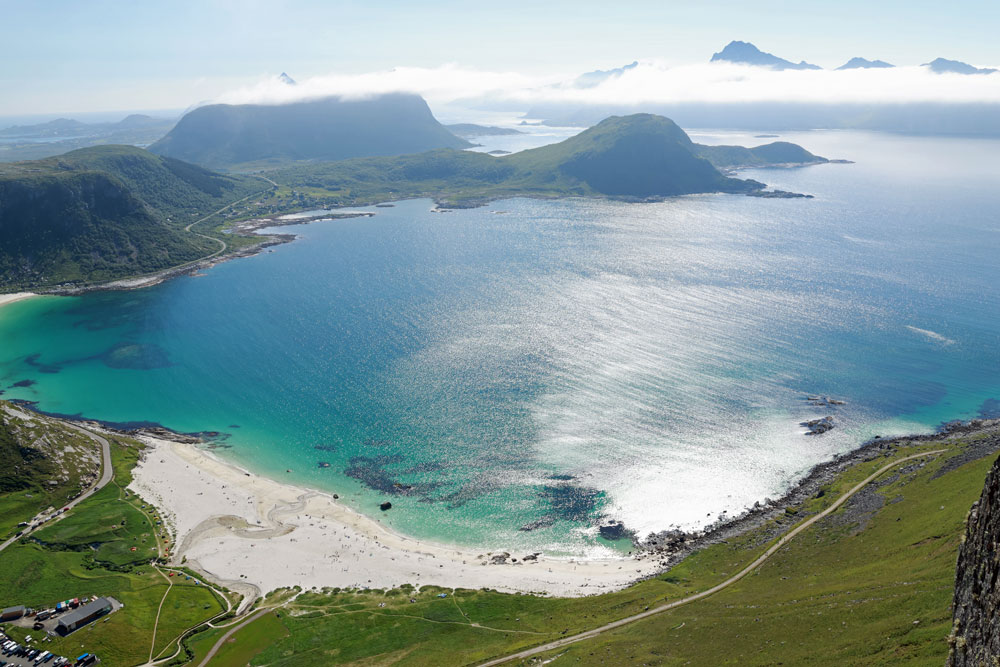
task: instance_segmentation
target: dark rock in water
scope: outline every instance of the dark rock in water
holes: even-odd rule
[[[576,478],[574,476],[566,474],[553,474],[547,478],[551,480],[562,481],[571,481]]]
[[[41,355],[39,352],[28,356],[25,360],[26,364],[36,369],[40,372],[46,374],[55,374],[61,372],[61,366],[43,363],[38,361]]]
[[[519,529],[520,531],[529,532],[538,529],[552,526],[556,520],[556,516],[549,515],[523,525]]]
[[[382,203],[374,205],[378,208],[391,208],[395,206],[394,204],[388,203]]]
[[[339,494],[335,493],[334,492],[333,497],[336,500],[340,498]]]
[[[169,367],[171,363],[165,351],[157,345],[149,343],[119,342],[97,357],[106,365],[111,368],[120,369],[147,370]]]
[[[817,435],[825,433],[831,430],[835,427],[834,421],[832,415],[821,418],[800,423],[809,429],[808,435]]]
[[[628,531],[623,523],[617,521],[613,521],[608,524],[599,527],[599,533],[602,538],[609,540],[617,540],[622,539],[628,536]]]
[[[954,613],[953,631],[948,641],[951,646],[948,658],[948,666],[960,667],[996,664],[995,660],[1000,654],[1000,564],[997,557],[997,545],[1000,540],[1000,461],[997,461],[987,476],[981,496],[968,515],[966,534],[959,548],[953,605]]]
[[[813,195],[797,193],[779,190],[758,190],[746,193],[747,196],[761,198],[789,199],[802,198],[813,199]]]
[[[328,462],[322,461],[318,461],[317,464],[319,468],[330,468],[331,464]]]
[[[605,493],[597,489],[577,486],[569,484],[549,485],[543,487],[541,495],[550,502],[554,516],[565,520],[579,522],[589,522],[594,514],[599,502],[604,497]]]
[[[1000,419],[1000,400],[993,398],[991,398],[984,401],[979,408],[978,416],[982,419]]]
[[[25,380],[17,381],[10,386],[14,387],[18,387],[25,388],[30,387],[36,384],[36,380],[26,379]]]
[[[203,431],[199,432],[194,432],[185,434],[202,440],[206,440],[215,443],[222,443],[231,438],[231,434],[214,431]]]
[[[380,510],[385,511],[386,511],[392,508],[392,506],[391,502],[387,501],[380,504]]]
[[[846,401],[835,399],[828,396],[808,395],[805,400],[811,405],[819,407],[833,407],[846,405]]]

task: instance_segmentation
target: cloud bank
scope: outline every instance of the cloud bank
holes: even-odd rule
[[[487,101],[509,104],[511,108],[523,108],[538,104],[611,105],[790,102],[820,104],[1000,103],[1000,72],[984,75],[937,74],[922,66],[873,69],[801,71],[776,71],[765,68],[725,63],[672,66],[656,61],[646,61],[596,85],[585,87],[574,85],[575,74],[558,73],[542,77],[509,72],[495,72],[470,69],[453,64],[435,68],[400,67],[391,70],[354,75],[327,75],[300,80],[298,85],[289,85],[274,77],[263,78],[253,85],[223,94],[211,102],[235,104],[280,104],[337,95],[353,99],[390,92],[410,92],[420,94],[433,105]]]

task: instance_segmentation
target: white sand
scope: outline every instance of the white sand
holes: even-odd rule
[[[172,556],[177,563],[186,555],[189,564],[231,587],[233,582],[245,582],[264,592],[285,586],[390,588],[405,584],[534,592],[563,596],[581,596],[618,589],[657,570],[655,560],[621,559],[579,561],[540,557],[538,562],[521,563],[522,553],[511,553],[517,564],[487,564],[486,552],[476,552],[411,539],[398,535],[376,520],[356,513],[326,494],[281,483],[243,471],[192,445],[145,438],[151,447],[135,471],[131,489],[160,508],[175,531],[178,545]]]
[[[35,296],[35,294],[30,292],[17,292],[19,293],[0,294],[0,307]]]

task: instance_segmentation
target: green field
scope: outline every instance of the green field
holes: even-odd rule
[[[806,530],[745,579],[712,596],[540,657],[567,664],[717,665],[722,664],[942,664],[948,650],[956,555],[968,509],[978,497],[994,455],[949,464],[974,438],[902,447],[894,458],[947,446],[947,454],[919,459],[889,471],[837,511]],[[700,551],[665,574],[616,593],[584,598],[562,599],[479,591],[427,588],[420,590],[306,592],[237,632],[226,650],[238,664],[273,665],[384,664],[417,665],[467,665],[568,636],[711,587],[739,571],[796,522],[822,510],[848,489],[893,458],[880,456],[849,468],[813,498],[788,512],[779,531],[771,524]],[[222,633],[217,631],[198,639],[200,656]]]

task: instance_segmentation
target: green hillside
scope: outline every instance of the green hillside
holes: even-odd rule
[[[344,205],[411,197],[432,197],[452,205],[472,205],[485,200],[511,196],[606,196],[637,200],[696,193],[720,192],[743,193],[764,188],[763,183],[724,176],[711,162],[697,155],[698,148],[682,130],[667,118],[646,114],[611,118],[562,142],[502,157],[464,151],[442,150],[415,155],[358,159],[288,168],[269,174],[276,182],[331,203]]]
[[[695,150],[696,154],[708,160],[721,169],[727,169],[781,165],[799,165],[828,163],[828,159],[814,155],[800,146],[789,142],[774,142],[769,144],[751,148],[739,146],[717,146],[697,145]]]
[[[78,150],[54,158],[0,165],[0,233],[5,241],[0,246],[0,290],[67,283],[101,281],[161,270],[203,257],[218,247],[213,241],[184,231],[183,226],[263,187],[259,180],[218,175],[196,166],[151,154],[143,149],[127,146],[102,146]]]

